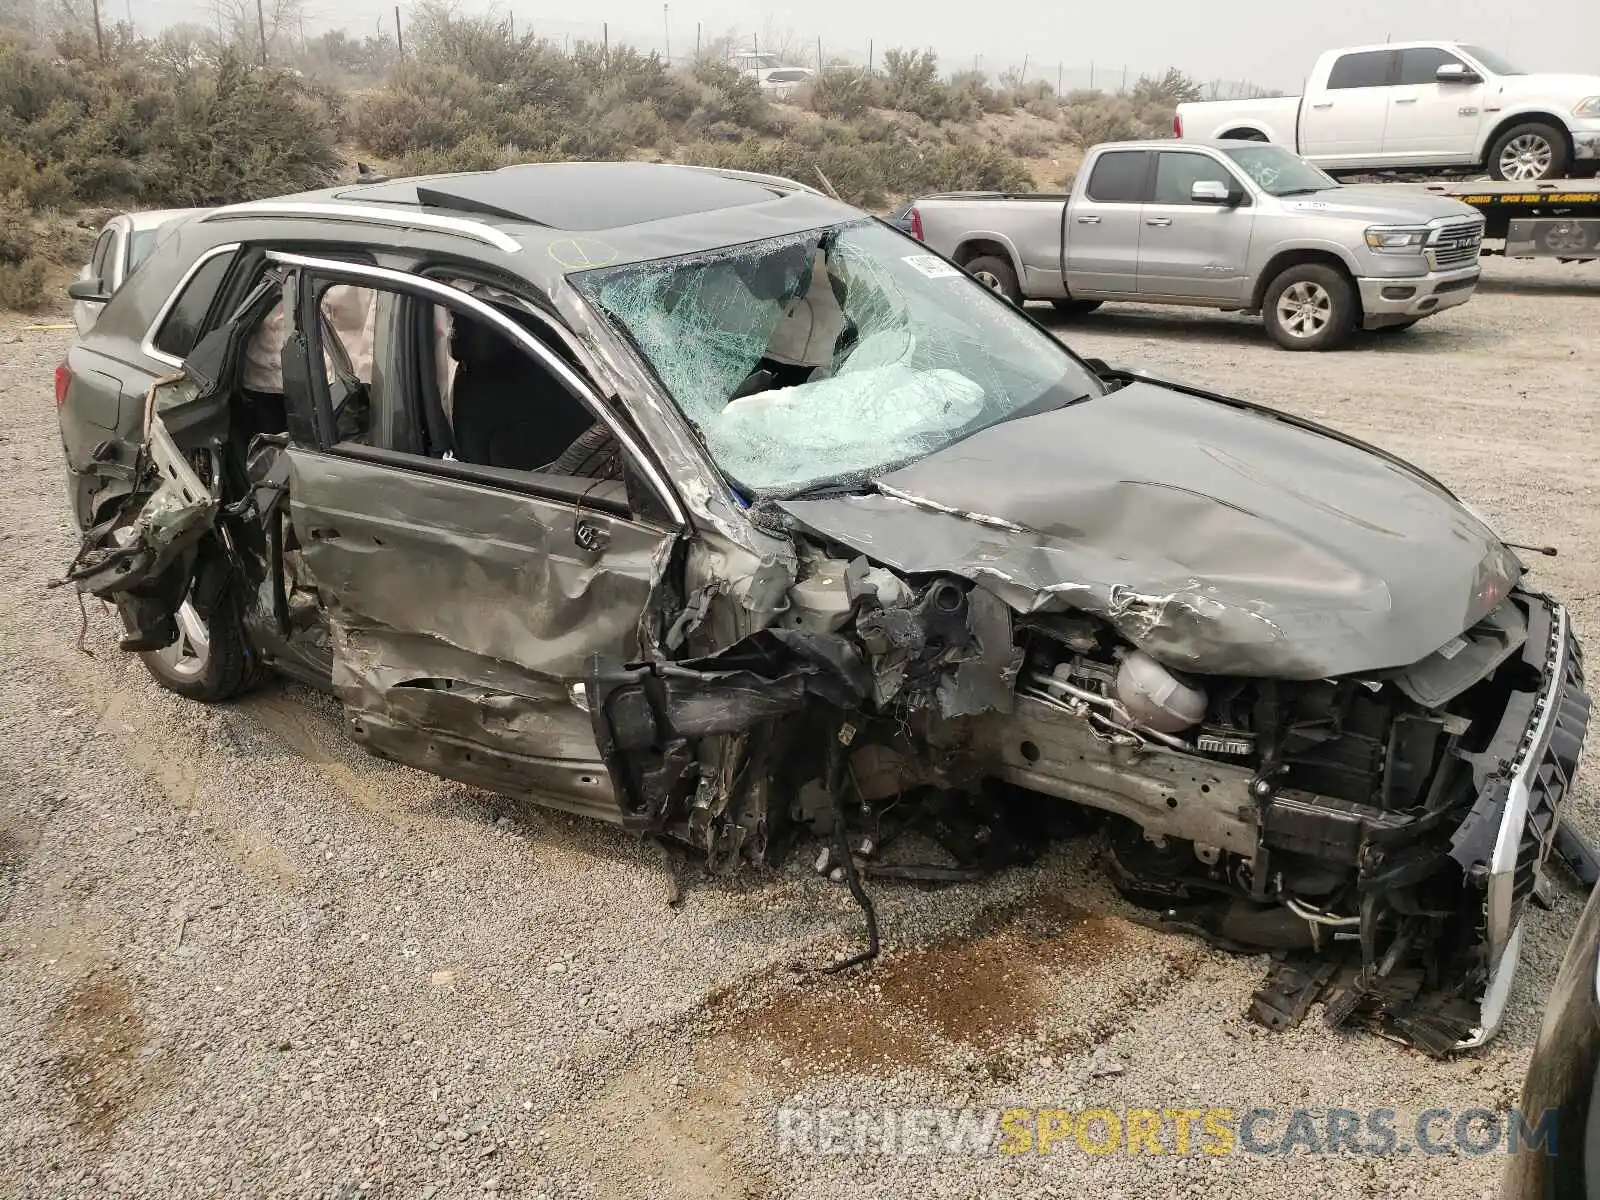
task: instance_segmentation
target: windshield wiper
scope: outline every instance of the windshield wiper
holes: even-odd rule
[[[784,494],[781,499],[789,501],[834,498],[847,495],[864,495],[874,493],[877,489],[876,481],[870,480],[840,481],[836,479],[818,482],[798,491]]]
[[[1314,194],[1324,190],[1330,190],[1326,187],[1322,186],[1315,186],[1290,189],[1273,194],[1280,198],[1301,195]]]

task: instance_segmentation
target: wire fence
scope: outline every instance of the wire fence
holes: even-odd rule
[[[855,68],[882,74],[885,54],[889,48],[921,49],[910,42],[869,37],[839,40],[798,34],[769,22],[759,29],[712,25],[672,6],[670,0],[662,6],[660,25],[655,31],[598,20],[574,21],[519,13],[513,5],[454,9],[463,20],[503,20],[515,36],[533,36],[571,55],[586,44],[657,54],[674,66],[760,55],[770,64],[814,69]],[[405,3],[367,9],[365,20],[348,15],[331,20],[312,6],[318,0],[208,0],[156,3],[159,21],[137,20],[132,0],[45,0],[86,26],[90,13],[109,25],[126,23],[132,32],[149,37],[174,26],[239,43],[253,56],[303,57],[314,44],[331,35],[370,45],[374,64],[407,50],[407,37],[420,4]],[[1084,90],[1126,95],[1144,78],[1159,78],[1166,70],[1111,60],[1071,61],[1033,53],[1014,58],[980,55],[939,57],[942,77],[974,72],[991,85],[1015,88],[1043,85],[1060,96]],[[1247,80],[1195,79],[1206,99],[1233,99],[1275,94]],[[28,0],[0,0],[0,11],[18,7],[43,13]]]

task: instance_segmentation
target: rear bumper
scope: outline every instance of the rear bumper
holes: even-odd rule
[[[1363,328],[1370,329],[1413,321],[1465,303],[1472,297],[1480,277],[1480,268],[1476,264],[1458,270],[1433,272],[1422,276],[1391,278],[1362,278],[1357,280],[1362,302]]]

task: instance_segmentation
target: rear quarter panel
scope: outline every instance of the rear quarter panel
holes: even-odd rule
[[[1026,298],[1050,298],[1065,295],[1061,275],[1061,232],[1065,198],[1044,196],[1037,199],[931,199],[918,203],[926,245],[961,264],[996,247],[1002,250],[1017,274]]]
[[[1257,133],[1292,150],[1297,148],[1296,126],[1300,102],[1299,97],[1268,97],[1253,99],[1200,102],[1181,104],[1178,109],[1185,138],[1203,140],[1216,139],[1240,132]]]

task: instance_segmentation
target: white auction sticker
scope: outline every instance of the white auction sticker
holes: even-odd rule
[[[928,278],[940,278],[959,277],[964,273],[959,269],[931,254],[904,256],[903,261]]]

